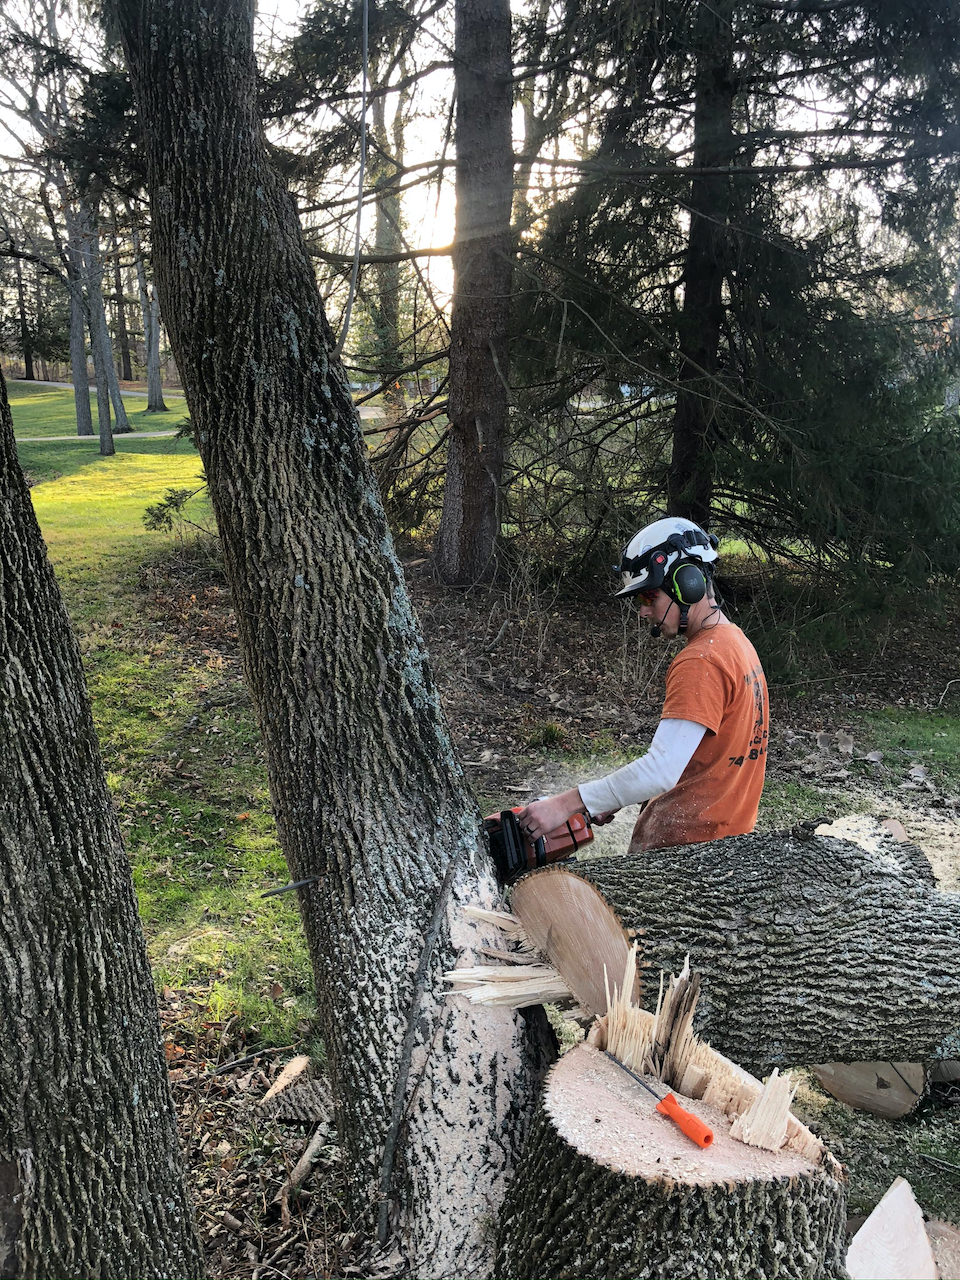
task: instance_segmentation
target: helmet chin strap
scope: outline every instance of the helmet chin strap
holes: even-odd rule
[[[660,638],[664,624],[671,608],[676,604],[679,609],[678,635],[684,635],[687,629],[689,610],[690,606],[671,600],[661,619],[651,629],[650,633],[652,638]]]

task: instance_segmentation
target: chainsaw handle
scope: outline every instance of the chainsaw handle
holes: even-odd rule
[[[689,1138],[702,1148],[707,1148],[713,1143],[714,1137],[712,1130],[696,1116],[681,1107],[672,1093],[667,1093],[658,1103],[656,1107],[657,1111],[669,1117],[681,1130]]]

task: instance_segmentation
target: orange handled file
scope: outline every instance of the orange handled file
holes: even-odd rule
[[[714,1137],[712,1130],[699,1118],[681,1107],[672,1093],[668,1092],[657,1104],[656,1110],[672,1119],[686,1136],[690,1138],[702,1148],[707,1148],[713,1143]]]
[[[656,1110],[670,1119],[680,1128],[682,1132],[703,1149],[713,1144],[714,1136],[712,1130],[697,1117],[681,1107],[672,1093],[668,1092],[663,1098],[639,1075],[633,1071],[607,1050],[602,1050],[603,1054],[658,1100]]]

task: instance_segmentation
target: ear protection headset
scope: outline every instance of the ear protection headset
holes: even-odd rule
[[[660,585],[661,589],[679,606],[680,614],[678,625],[678,635],[686,632],[690,607],[698,603],[706,596],[709,583],[708,571],[698,560],[682,558],[666,572]],[[668,551],[677,551],[682,556],[689,549],[691,539],[689,535],[673,534],[664,545]],[[660,635],[663,622],[662,618],[660,623],[651,629],[651,633],[655,638]]]

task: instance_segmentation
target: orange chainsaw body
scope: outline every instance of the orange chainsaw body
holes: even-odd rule
[[[484,821],[484,828],[489,838],[491,851],[501,885],[509,884],[525,871],[570,857],[581,846],[593,840],[593,831],[588,816],[582,813],[575,814],[564,824],[537,840],[532,840],[521,830],[517,817],[523,806],[488,816]]]

